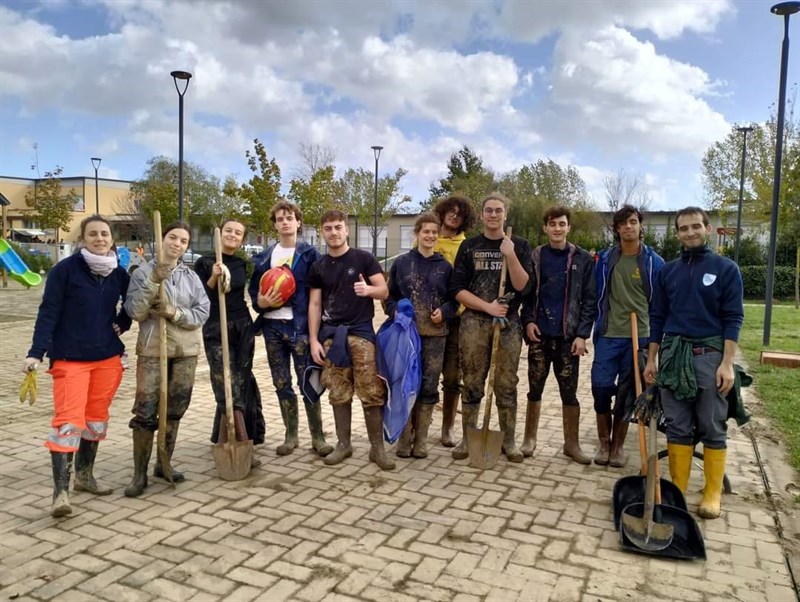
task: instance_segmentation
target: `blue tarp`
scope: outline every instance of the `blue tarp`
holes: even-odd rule
[[[377,332],[377,366],[378,374],[387,381],[388,400],[383,412],[384,437],[387,442],[394,443],[402,432],[414,406],[421,385],[422,371],[421,340],[415,326],[413,306],[409,300],[401,299],[397,305],[396,317],[387,319]]]

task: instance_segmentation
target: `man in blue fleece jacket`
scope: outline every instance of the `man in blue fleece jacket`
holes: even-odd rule
[[[699,207],[687,207],[677,212],[675,222],[678,238],[683,248],[681,257],[666,264],[657,276],[650,312],[650,331],[649,354],[644,376],[648,384],[657,383],[661,388],[661,400],[666,420],[670,471],[673,482],[685,493],[689,481],[695,440],[702,441],[704,448],[705,489],[698,513],[703,518],[719,517],[721,496],[726,460],[726,423],[728,411],[726,396],[734,384],[734,359],[743,318],[743,289],[741,275],[735,262],[711,252],[707,243],[712,229],[707,214]],[[654,359],[660,349],[659,368]]]

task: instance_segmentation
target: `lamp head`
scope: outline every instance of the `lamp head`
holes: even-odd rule
[[[375,159],[378,160],[383,149],[383,147],[381,146],[373,146],[371,147],[374,153]]]
[[[175,79],[185,80],[187,81],[191,79],[192,75],[191,73],[186,71],[177,70],[171,72],[170,75]]]
[[[756,129],[752,126],[741,126],[736,128],[736,131],[745,134],[750,132]]]
[[[770,10],[774,14],[782,16],[786,16],[794,14],[800,12],[800,1],[786,1],[772,6]]]
[[[95,170],[98,170],[101,163],[102,159],[98,157],[92,157],[91,160],[92,165]]]

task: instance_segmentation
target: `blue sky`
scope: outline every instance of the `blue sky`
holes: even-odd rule
[[[282,167],[284,187],[302,168],[300,144],[330,147],[339,173],[350,167],[374,168],[371,145],[382,144],[381,173],[406,168],[403,191],[419,202],[427,197],[428,184],[443,174],[448,157],[466,143],[500,174],[545,157],[578,168],[599,208],[603,206],[603,177],[620,170],[640,174],[649,188],[653,208],[666,209],[704,202],[700,172],[702,153],[738,123],[765,120],[777,96],[782,20],[769,12],[772,2],[717,0],[410,1],[307,0],[251,2],[63,1],[35,2],[0,0],[0,175],[31,178],[36,143],[41,173],[62,165],[66,176],[94,176],[89,157],[102,156],[101,177],[137,179],[155,154],[177,158],[177,95],[168,72],[180,68],[194,73],[185,100],[185,157],[218,176],[249,177],[244,154],[257,136]],[[789,83],[800,80],[800,17],[791,19],[792,56]]]

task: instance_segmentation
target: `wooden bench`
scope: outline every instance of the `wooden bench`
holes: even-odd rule
[[[773,351],[762,351],[760,355],[760,363],[772,365],[780,367],[796,368],[800,368],[800,353],[783,352]]]

